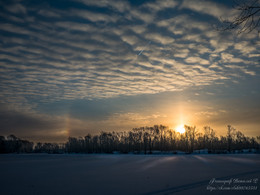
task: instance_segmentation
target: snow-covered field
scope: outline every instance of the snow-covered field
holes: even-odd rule
[[[260,194],[260,187],[258,179],[260,179],[260,154],[237,154],[209,155],[205,154],[197,155],[105,155],[63,154],[58,155],[40,154],[7,154],[5,155],[0,155],[0,194],[47,194],[87,194],[175,194]]]

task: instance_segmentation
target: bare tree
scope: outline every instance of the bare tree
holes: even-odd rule
[[[238,11],[238,14],[232,19],[222,19],[221,18],[222,22],[221,26],[217,27],[217,30],[224,31],[231,30],[235,30],[238,34],[243,33],[248,33],[254,30],[258,31],[259,34],[260,30],[260,0],[236,0],[234,5],[233,8],[234,9]]]
[[[185,129],[186,145],[187,149],[186,147],[187,151],[186,152],[192,153],[194,149],[195,138],[196,138],[197,133],[196,126],[193,126],[195,127],[185,125],[184,127]]]
[[[233,149],[232,147],[235,137],[236,129],[230,125],[228,125],[227,128],[228,128],[227,133],[228,148],[228,150],[230,153]]]

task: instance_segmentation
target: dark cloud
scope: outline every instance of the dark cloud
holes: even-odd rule
[[[13,133],[19,135],[27,135],[29,134],[34,135],[47,134],[60,128],[60,120],[55,119],[50,117],[48,117],[45,115],[41,115],[33,113],[27,112],[20,112],[13,109],[10,109],[5,106],[1,104],[0,115],[0,122],[1,126],[0,130],[1,134],[6,134]]]

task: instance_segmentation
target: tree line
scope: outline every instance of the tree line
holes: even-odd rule
[[[10,135],[6,137],[0,135],[0,153],[126,153],[142,154],[165,153],[180,153],[178,152],[190,153],[203,151],[209,153],[226,153],[243,152],[246,150],[251,151],[260,152],[260,136],[254,137],[247,137],[240,131],[238,131],[230,125],[227,126],[227,134],[224,136],[216,137],[216,132],[211,127],[207,126],[203,127],[203,132],[198,131],[195,126],[185,126],[185,132],[182,134],[162,125],[155,125],[152,127],[145,127],[135,128],[130,131],[124,132],[101,132],[97,135],[88,134],[84,137],[69,137],[67,142],[62,144],[52,143],[35,143],[25,140],[20,139],[13,135]]]

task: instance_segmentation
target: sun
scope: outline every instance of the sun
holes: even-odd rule
[[[185,132],[185,129],[183,124],[180,125],[176,127],[176,131],[182,134],[183,133]]]

